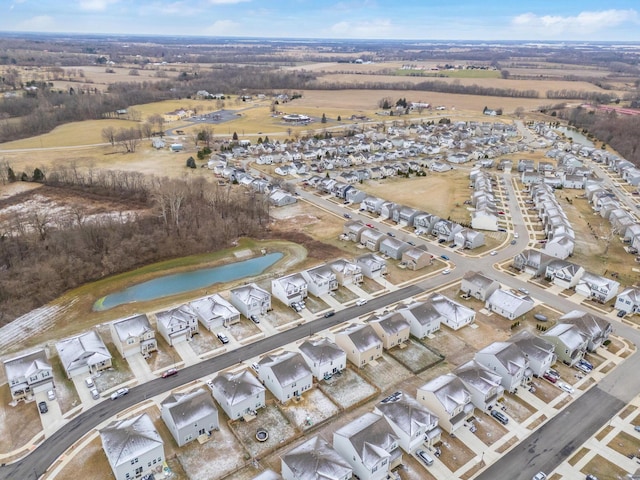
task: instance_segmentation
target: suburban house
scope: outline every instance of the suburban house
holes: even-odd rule
[[[360,244],[364,245],[368,249],[375,252],[379,250],[380,244],[384,239],[389,238],[384,233],[376,229],[368,228],[362,232],[360,236]]]
[[[59,356],[68,378],[81,375],[91,375],[100,371],[108,369],[112,366],[112,356],[100,337],[95,331],[92,330],[83,334],[60,341],[56,345]]]
[[[517,254],[514,258],[513,263],[513,267],[518,270],[529,274],[535,277],[545,275],[547,266],[554,258],[541,251],[532,249],[527,249]]]
[[[406,452],[411,454],[419,448],[425,442],[430,446],[440,441],[441,430],[438,426],[438,417],[413,398],[401,392],[386,398],[376,405],[374,413],[381,415],[387,420],[398,440],[400,447]]]
[[[299,273],[295,273],[290,275],[272,280],[272,295],[287,306],[291,306],[294,303],[302,301],[307,297],[308,289],[308,284],[304,277]]]
[[[398,310],[410,324],[410,334],[419,339],[422,339],[439,330],[442,319],[442,315],[438,311],[430,302],[415,302],[404,308]]]
[[[634,287],[629,287],[624,290],[617,296],[614,308],[620,311],[624,311],[626,313],[636,313],[640,311],[640,288]]]
[[[509,392],[514,392],[518,386],[523,385],[531,380],[532,372],[529,366],[529,361],[517,345],[509,342],[495,342],[482,349],[477,352],[474,357],[477,362],[500,375],[502,379],[501,385]]]
[[[402,452],[398,444],[399,439],[394,433],[389,423],[383,416],[372,413],[366,413],[334,432],[333,441],[334,448],[351,465],[354,475],[361,480],[385,480],[390,471],[402,463]]]
[[[352,323],[335,333],[335,338],[336,344],[346,353],[347,359],[353,363],[356,367],[361,368],[367,364],[382,356],[383,346],[382,342],[371,325]]]
[[[509,290],[497,289],[489,297],[485,303],[485,308],[490,311],[498,314],[509,320],[513,320],[532,310],[535,305],[533,299],[527,295],[517,294]]]
[[[588,337],[587,351],[593,352],[605,342],[612,331],[612,326],[610,322],[601,317],[579,310],[572,310],[559,318],[557,323],[564,323],[573,325],[579,329],[582,333]]]
[[[283,190],[275,189],[269,194],[268,199],[270,203],[274,206],[279,207],[290,205],[295,203],[298,201],[297,197]],[[283,168],[282,166],[277,168]]]
[[[303,342],[299,347],[301,354],[317,380],[327,379],[340,372],[346,367],[347,355],[338,345],[327,338],[324,337],[319,339],[309,339]]]
[[[410,244],[397,239],[388,236],[382,240],[379,245],[379,250],[381,254],[386,255],[391,258],[395,260],[400,260],[403,254],[406,250],[410,248]]]
[[[208,331],[212,331],[216,328],[225,327],[240,322],[240,312],[228,301],[220,295],[218,293],[197,299],[188,304],[197,315],[200,322]]]
[[[258,363],[259,368],[258,373],[260,379],[263,383],[281,403],[285,403],[294,397],[300,397],[306,391],[312,388],[313,384],[313,375],[300,353],[294,352],[284,352],[276,354],[269,354],[262,358]]]
[[[476,313],[473,309],[464,306],[438,293],[435,293],[430,296],[428,300],[439,313],[442,317],[441,322],[445,325],[454,330],[457,330],[474,322]]]
[[[329,294],[329,293],[338,289],[338,282],[335,272],[327,265],[320,265],[320,266],[304,271],[301,273],[304,279],[306,280],[308,292],[317,297]]]
[[[426,247],[422,248],[418,247],[410,247],[405,250],[402,254],[401,261],[409,270],[418,270],[423,268],[433,263],[433,255],[429,253],[426,249]]]
[[[371,254],[365,254],[356,258],[356,263],[361,269],[364,276],[374,279],[382,277],[387,271],[386,261],[381,257],[373,253]]]
[[[546,268],[545,277],[557,285],[565,289],[569,289],[575,287],[584,273],[584,268],[576,264],[562,260],[554,260],[548,264]]]
[[[266,314],[271,308],[271,294],[265,290],[259,287],[254,282],[246,285],[232,289],[230,292],[230,303],[248,319],[253,315],[257,316]]]
[[[6,377],[10,390],[12,401],[25,400],[36,393],[53,389],[54,385],[53,371],[49,362],[43,349],[39,349],[19,356],[8,359],[3,362]]]
[[[543,248],[545,253],[553,257],[560,259],[565,259],[572,255],[575,247],[575,241],[569,235],[563,234],[555,235],[547,241]]]
[[[529,361],[529,367],[532,371],[533,375],[540,378],[556,361],[555,346],[551,343],[525,330],[524,330],[509,338],[507,341],[516,345]]]
[[[620,283],[614,280],[588,272],[584,272],[575,287],[575,292],[585,297],[596,301],[600,303],[607,303],[617,295],[620,285]]]
[[[152,352],[157,350],[157,344],[155,336],[155,331],[151,326],[146,314],[138,314],[127,318],[114,321],[110,323],[110,329],[113,342],[120,353],[124,358],[139,353],[146,357]]]
[[[161,473],[165,458],[162,438],[155,428],[152,419],[147,413],[128,419],[115,421],[99,431],[103,448],[116,480],[130,480],[141,477],[150,473]]]
[[[189,393],[175,393],[168,396],[161,404],[161,416],[179,447],[181,447],[202,435],[210,435],[212,431],[219,429],[218,416],[218,410],[210,393],[201,387]]]
[[[438,418],[439,424],[447,433],[451,434],[464,425],[467,420],[474,415],[474,406],[471,400],[471,396],[461,380],[456,376],[451,373],[439,376],[417,389],[417,400],[423,405],[435,414]]]
[[[351,480],[353,471],[351,465],[325,440],[319,436],[314,436],[301,444],[285,453],[281,458],[281,464],[282,478],[285,480],[320,479],[325,480]]]
[[[348,261],[345,259],[339,259],[330,263],[329,266],[336,276],[339,285],[343,286],[348,285],[359,285],[363,280],[362,270],[360,266],[353,262]]]
[[[157,325],[159,332],[172,347],[177,343],[186,341],[191,338],[194,334],[198,333],[198,316],[189,305],[182,305],[173,309],[156,313]]]
[[[480,208],[471,213],[471,227],[475,230],[498,231],[498,222],[499,218],[493,211],[488,208]]]
[[[351,242],[361,243],[361,236],[362,232],[368,229],[362,221],[357,220],[346,221],[343,227],[343,233]]]
[[[246,369],[239,372],[231,372],[221,373],[207,383],[212,392],[213,397],[231,420],[236,420],[246,415],[251,415],[259,409],[265,406],[265,387],[259,382],[257,378]]]
[[[589,343],[590,337],[581,331],[577,326],[566,323],[558,323],[542,334],[542,338],[554,345],[554,350],[558,360],[570,366],[574,366],[578,361],[582,359],[587,349]]]
[[[483,412],[487,412],[496,406],[497,401],[503,397],[504,393],[504,388],[502,385],[502,376],[474,360],[471,360],[456,368],[453,372],[462,382],[471,396],[471,401],[476,408]]]
[[[388,350],[407,341],[410,335],[410,324],[400,312],[396,311],[387,314],[381,317],[372,319],[368,322],[382,341],[384,350]]]
[[[484,234],[475,230],[467,228],[462,228],[455,233],[453,240],[455,244],[462,248],[467,249],[474,249],[483,246],[485,242]]]
[[[490,278],[479,272],[473,271],[469,271],[464,274],[461,283],[461,291],[478,299],[484,301],[493,293],[500,288],[499,282]]]

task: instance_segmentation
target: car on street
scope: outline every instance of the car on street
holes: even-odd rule
[[[543,472],[537,472],[532,478],[532,480],[546,480],[547,478],[546,474]]]
[[[495,250],[494,250],[490,252],[490,255],[493,256],[497,255],[499,253]]]
[[[519,235],[516,231],[513,235],[515,239],[519,238]]]
[[[504,211],[500,211],[499,210],[498,215],[505,215],[505,212]]]
[[[348,219],[352,218],[351,217],[351,215],[347,213],[344,213],[343,216]]]
[[[550,375],[547,371],[543,374],[543,378],[554,384],[556,383],[558,379],[554,376]]]
[[[407,241],[406,243],[412,246],[415,246],[416,245],[415,242],[411,241]]]
[[[326,318],[327,318],[331,317],[335,315],[335,311],[332,310],[327,312],[324,314],[325,319]]]
[[[48,400],[52,401],[55,400],[56,396],[54,390],[51,390],[47,391],[47,396]]]
[[[364,225],[368,226],[366,227],[372,228],[376,228],[371,224],[368,223]]]
[[[563,382],[558,382],[557,385],[560,389],[570,394],[573,394],[574,392],[574,388],[571,386]]]
[[[361,298],[357,300],[355,304],[357,306],[362,306],[366,304],[368,300],[366,299]]]
[[[442,275],[447,275],[451,273],[451,270],[447,268],[448,269],[446,269],[442,271]]]
[[[254,370],[254,371],[258,372],[259,368],[259,365],[256,363],[252,363],[251,366]]]
[[[523,288],[519,288],[518,291],[526,295],[529,295],[530,293],[527,289]]]
[[[640,425],[636,425],[638,426],[634,426],[634,430],[637,432],[640,432]]]
[[[117,390],[111,394],[111,400],[115,400],[129,393],[129,389],[125,387]]]
[[[586,480],[598,480],[598,479],[595,475],[591,474],[587,474],[586,476]]]
[[[217,338],[224,344],[228,344],[229,342],[229,340],[227,336],[223,333],[217,333]]]
[[[418,450],[416,453],[417,455],[423,463],[428,466],[431,466],[434,462],[433,458],[429,455],[423,450]]]
[[[501,232],[505,232],[508,231],[504,228],[498,228],[498,231]]]
[[[41,414],[47,413],[48,411],[48,407],[46,402],[44,401],[42,401],[38,403],[38,407]]]
[[[446,242],[446,239],[442,238],[438,240],[438,243],[441,244]]]
[[[440,258],[447,261],[451,259],[446,255],[441,255]]]
[[[506,425],[507,424],[509,420],[507,416],[500,411],[495,409],[491,410],[491,416],[504,425]]]
[[[395,234],[391,232],[387,232],[387,235],[391,237],[395,237]]]
[[[178,370],[175,368],[171,368],[162,373],[162,378],[167,378],[174,375],[178,374]]]
[[[510,242],[511,245],[515,245],[517,243],[515,239]]]

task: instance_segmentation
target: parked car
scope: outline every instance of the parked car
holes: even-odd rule
[[[111,400],[115,400],[129,393],[129,389],[125,387],[117,390],[111,394]]]
[[[504,228],[498,228],[498,231],[501,232],[505,232],[508,231]]]
[[[574,388],[571,386],[563,382],[558,382],[557,385],[560,389],[570,394],[573,394],[574,392]]]
[[[515,245],[517,243],[515,239],[510,242],[511,245]]]
[[[92,378],[90,377],[88,377],[84,379],[86,386],[90,389],[95,387],[94,382]]]
[[[223,333],[217,333],[217,338],[224,344],[228,344],[229,342],[229,340],[227,336]]]
[[[518,291],[526,295],[529,295],[530,293],[527,289],[523,288],[519,288]]]
[[[519,235],[516,231],[513,235],[515,239],[519,238]]]
[[[498,254],[499,253],[495,250],[493,251],[491,251],[490,254],[492,256],[494,256]]]
[[[100,396],[99,392],[97,388],[95,388],[90,391],[91,395],[94,400],[98,400],[100,397]]]
[[[546,474],[543,472],[539,472],[531,478],[533,479],[531,480],[546,480],[547,478]]]
[[[52,401],[55,400],[56,397],[55,392],[54,390],[50,390],[48,391],[47,392],[47,396],[48,400]]]
[[[351,217],[351,215],[347,213],[344,213],[343,216],[348,219],[352,218]]]
[[[495,418],[497,420],[504,425],[508,424],[509,420],[507,416],[500,411],[496,409],[492,409],[494,410],[491,410],[491,416]]]
[[[357,306],[361,306],[365,305],[368,301],[369,300],[361,298],[357,300],[355,304]]]
[[[47,413],[48,411],[48,407],[46,402],[44,401],[42,401],[38,403],[38,407],[41,414]]]
[[[579,360],[578,363],[583,365],[590,370],[593,370],[594,366],[588,361],[583,358],[584,359]]]
[[[325,319],[326,318],[327,318],[331,317],[335,315],[335,311],[332,310],[327,312],[324,314]]]
[[[387,232],[387,235],[391,237],[395,237],[395,234],[391,232]]]
[[[438,243],[441,244],[446,242],[447,240],[443,238],[442,238],[438,240]]]
[[[576,368],[586,374],[589,374],[591,371],[591,369],[590,369],[586,366],[585,365],[578,362],[575,366],[576,366]]]
[[[417,245],[412,241],[407,241],[406,243],[412,246],[413,246]]]
[[[250,319],[253,323],[257,324],[261,323],[260,322],[259,318],[255,315],[250,315]]]
[[[259,368],[259,365],[256,363],[252,363],[251,366],[254,370],[254,371],[258,372]]]
[[[441,255],[440,258],[447,261],[451,259],[446,255]]]
[[[543,375],[543,379],[544,378],[550,382],[555,384],[556,383],[558,379],[555,376],[551,375],[547,372],[546,371]]]
[[[637,432],[640,432],[640,425],[636,425],[638,426],[634,426],[634,430]]]
[[[178,374],[178,370],[175,368],[171,368],[162,373],[162,378],[167,378]]]
[[[619,318],[623,318],[626,314],[626,312],[624,310],[620,310],[618,311],[616,316]]]
[[[586,476],[586,480],[598,480],[598,479],[595,475],[591,474],[587,474]]]
[[[371,224],[367,223],[366,226],[370,228],[376,228]]]
[[[424,465],[431,466],[434,462],[433,458],[425,451],[423,450],[418,450],[416,453],[418,457],[426,464]]]
[[[448,269],[446,269],[442,271],[442,275],[447,275],[451,273],[451,270],[447,268]]]

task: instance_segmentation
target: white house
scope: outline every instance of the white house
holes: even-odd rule
[[[54,384],[53,371],[49,362],[43,349],[39,349],[16,357],[9,358],[3,362],[6,377],[10,390],[11,396],[14,401],[27,399],[32,395],[39,392],[54,389]]]
[[[410,334],[417,338],[422,339],[430,335],[439,330],[442,319],[442,315],[438,311],[430,302],[415,302],[404,308],[397,311],[410,323]]]
[[[401,313],[397,312],[391,312],[381,317],[370,320],[369,323],[383,343],[383,348],[388,350],[409,340],[410,332],[410,323]]]
[[[356,263],[361,269],[364,276],[374,279],[382,277],[387,271],[386,261],[381,257],[375,254],[365,254],[356,258]]]
[[[435,378],[417,389],[417,400],[435,414],[439,420],[439,424],[447,433],[451,434],[464,425],[467,420],[474,414],[474,406],[471,400],[471,396],[461,380],[456,376],[452,374],[446,374]]]
[[[574,366],[577,362],[583,358],[589,344],[590,336],[583,332],[575,325],[564,323],[558,323],[542,334],[543,339],[553,344],[557,359],[570,366]]]
[[[343,370],[346,366],[347,357],[345,352],[335,343],[331,341],[328,338],[324,337],[319,339],[309,339],[303,342],[299,348],[302,356],[311,370],[314,377],[318,380],[326,379]]]
[[[259,380],[246,369],[239,372],[230,372],[222,373],[218,375],[207,384],[211,390],[213,397],[231,420],[235,420],[247,415],[251,415],[259,409],[265,407],[265,396],[266,388],[258,381]]]
[[[438,417],[415,399],[399,391],[401,393],[386,398],[375,406],[374,413],[381,415],[387,420],[398,440],[400,447],[406,452],[411,454],[425,443],[432,445],[438,442],[442,431],[438,425]]]
[[[59,356],[68,378],[75,376],[91,374],[110,368],[112,364],[112,356],[100,337],[95,331],[92,330],[83,334],[60,341],[56,345]]]
[[[322,265],[302,272],[302,276],[306,280],[308,292],[317,297],[328,294],[333,291],[338,289],[338,282],[336,274],[329,265]]]
[[[596,315],[579,310],[572,310],[559,318],[558,323],[570,324],[576,326],[582,333],[588,337],[588,342],[587,349],[592,352],[602,345],[608,338],[612,331],[612,327],[611,323],[603,318]]]
[[[181,305],[179,307],[169,310],[156,313],[157,325],[159,332],[172,347],[177,343],[186,341],[198,332],[198,316],[189,305]]]
[[[355,263],[348,261],[345,259],[339,259],[330,263],[329,266],[335,274],[339,285],[343,286],[350,285],[359,285],[363,280],[363,276],[361,267]]]
[[[527,295],[517,294],[509,290],[497,289],[489,297],[485,303],[485,308],[509,320],[513,320],[532,310],[535,304],[533,300]]]
[[[614,308],[620,311],[624,311],[626,313],[636,313],[640,311],[640,288],[634,287],[630,287],[625,289],[617,296]]]
[[[334,432],[333,439],[334,448],[351,465],[354,475],[361,480],[385,480],[390,471],[402,462],[402,452],[399,447],[398,438],[394,433],[389,423],[383,416],[372,413],[365,414],[342,427]]]
[[[336,332],[335,337],[336,344],[346,353],[347,359],[359,368],[362,368],[370,362],[382,356],[383,346],[382,340],[378,336],[371,325],[352,323]]]
[[[501,385],[509,392],[514,392],[518,386],[525,384],[531,380],[532,372],[529,366],[529,361],[516,344],[505,342],[494,342],[477,352],[474,357],[477,362],[500,375],[502,379]]]
[[[104,450],[116,480],[130,480],[141,477],[150,473],[158,473],[162,471],[165,458],[162,438],[155,428],[152,419],[147,413],[129,419],[119,420],[111,423],[99,432]]]
[[[529,361],[529,366],[534,376],[541,377],[556,361],[557,357],[555,353],[555,348],[553,344],[540,337],[536,336],[525,330],[524,330],[509,338],[507,341],[516,345],[522,352]]]
[[[556,260],[549,263],[546,268],[545,277],[557,285],[565,289],[569,289],[575,287],[584,273],[584,268],[578,265],[562,260]]]
[[[607,303],[617,295],[620,285],[620,283],[614,280],[588,272],[584,272],[575,287],[575,292],[589,299],[602,303]]]
[[[462,382],[470,394],[473,405],[481,411],[487,412],[496,406],[497,401],[503,397],[504,393],[504,388],[502,385],[502,376],[474,360],[471,360],[456,368],[453,372]]]
[[[484,301],[493,293],[500,288],[500,283],[479,272],[473,271],[469,271],[464,274],[461,283],[461,291],[472,296],[477,299]]]
[[[453,330],[457,330],[474,322],[476,313],[474,310],[464,306],[438,293],[434,293],[428,298],[428,302],[441,314],[442,318],[441,322]]]
[[[300,397],[306,391],[312,388],[313,384],[313,374],[307,365],[300,353],[294,352],[283,352],[278,354],[269,354],[262,358],[258,363],[259,368],[258,373],[260,379],[264,384],[281,403],[285,403],[294,397]]]
[[[215,294],[197,299],[188,304],[197,315],[200,322],[207,330],[212,331],[217,328],[224,327],[238,323],[240,320],[240,312],[228,301],[217,293]]]
[[[209,435],[215,430],[219,430],[218,411],[211,395],[202,387],[188,393],[175,393],[168,396],[161,404],[161,415],[164,421],[179,447],[181,447],[202,435]]]
[[[157,344],[155,336],[155,332],[150,323],[146,314],[137,314],[127,318],[114,321],[110,323],[110,327],[113,343],[124,358],[139,353],[146,357],[152,352],[157,350]]]
[[[487,208],[478,209],[471,213],[471,227],[475,230],[498,231],[498,221],[499,219],[497,215]]]
[[[329,443],[319,436],[314,436],[301,444],[285,453],[281,458],[281,463],[282,477],[286,480],[318,479],[327,480],[351,480],[353,471],[350,465]]]
[[[265,290],[259,287],[254,282],[246,285],[232,289],[230,292],[230,303],[237,308],[245,317],[249,318],[253,315],[257,316],[266,314],[271,308],[271,294]]]
[[[308,283],[300,273],[295,273],[290,275],[272,280],[272,293],[274,297],[278,299],[287,306],[289,306],[306,298],[308,293]]]

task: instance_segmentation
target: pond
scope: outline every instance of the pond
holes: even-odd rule
[[[574,143],[578,143],[590,147],[594,147],[594,143],[590,140],[580,132],[571,128],[568,128],[564,126],[560,126],[556,130],[564,134],[567,138],[571,138]]]
[[[168,275],[138,284],[106,296],[96,301],[93,307],[93,311],[103,311],[123,304],[140,301],[147,301],[207,287],[218,283],[231,281],[246,277],[258,275],[283,257],[283,253],[277,252],[250,259],[216,267],[210,267],[188,272]]]

